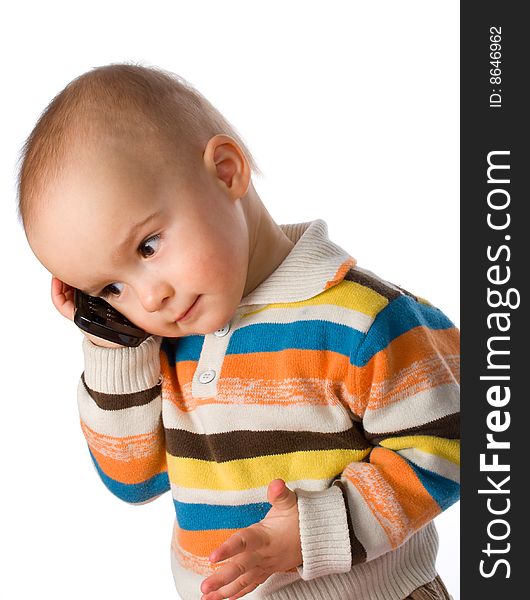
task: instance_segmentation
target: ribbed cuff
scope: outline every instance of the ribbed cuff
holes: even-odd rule
[[[334,573],[344,573],[350,571],[352,565],[351,560],[351,549],[347,519],[346,508],[341,490],[336,485],[321,491],[295,490],[298,498],[299,521],[303,562],[302,566],[296,567],[301,579],[308,580]]]
[[[107,348],[95,345],[88,338],[84,337],[82,346],[84,354],[85,369],[84,374],[85,381],[89,388],[95,391],[111,394],[128,394],[151,388],[159,382],[160,374],[160,363],[159,352],[162,338],[158,336],[150,336],[136,347]]]

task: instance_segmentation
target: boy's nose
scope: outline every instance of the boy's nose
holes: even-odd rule
[[[164,306],[165,300],[171,296],[171,287],[161,282],[152,283],[152,281],[150,284],[142,286],[139,290],[139,295],[140,301],[144,309],[148,312],[155,312],[159,310]]]

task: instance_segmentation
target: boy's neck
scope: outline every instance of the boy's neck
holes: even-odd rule
[[[293,248],[294,244],[285,234],[268,212],[263,204],[252,183],[242,200],[249,233],[249,261],[247,279],[243,294],[244,298],[269,276],[283,261]]]

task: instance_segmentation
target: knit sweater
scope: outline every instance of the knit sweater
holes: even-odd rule
[[[229,323],[214,333],[176,338],[151,337],[135,348],[106,349],[83,340],[85,367],[78,389],[80,420],[94,465],[107,489],[128,503],[145,503],[171,490],[176,513],[171,544],[171,564],[177,591],[183,600],[200,600],[200,583],[220,566],[209,563],[208,555],[234,533],[263,519],[271,507],[266,494],[269,482],[279,477],[297,494],[303,565],[288,572],[276,573],[244,598],[251,600],[400,600],[434,577],[438,540],[433,518],[459,499],[459,331],[437,307],[359,266],[350,255],[328,239],[326,223],[320,220],[280,226],[295,244],[287,257],[265,281],[243,298]]]

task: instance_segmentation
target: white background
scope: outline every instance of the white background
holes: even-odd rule
[[[140,508],[125,504],[107,492],[94,471],[78,421],[76,389],[83,368],[80,331],[56,312],[50,300],[50,275],[33,256],[15,216],[15,181],[17,154],[43,108],[72,78],[98,65],[131,60],[172,70],[190,81],[234,124],[249,146],[264,174],[255,187],[278,223],[325,219],[332,239],[356,257],[360,265],[433,302],[459,326],[459,6],[457,2],[336,1],[332,3],[292,1],[102,2],[18,2],[3,11],[2,53],[1,220],[3,231],[1,315],[4,339],[1,447],[2,472],[1,523],[3,553],[0,595],[5,598],[110,599],[115,597],[177,599],[168,558],[173,512],[170,494]],[[438,569],[455,599],[459,598],[459,504],[436,519],[440,536]]]

